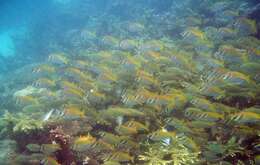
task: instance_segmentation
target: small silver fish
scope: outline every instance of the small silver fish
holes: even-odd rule
[[[172,139],[170,138],[166,138],[162,139],[162,144],[165,146],[169,146],[171,143]]]
[[[116,122],[118,125],[122,125],[124,119],[123,116],[119,116],[116,118]]]
[[[49,120],[49,119],[55,110],[56,109],[51,109],[45,116],[44,114],[43,121],[45,121]]]
[[[44,122],[49,120],[52,116],[59,117],[64,116],[64,112],[57,109],[51,109],[45,116],[44,114],[43,120]]]

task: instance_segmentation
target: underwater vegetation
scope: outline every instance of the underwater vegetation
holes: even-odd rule
[[[118,0],[102,2],[99,10],[95,12],[96,6],[80,1],[61,1],[56,0],[55,4],[60,4],[63,12],[59,17],[70,15],[69,19],[83,22],[71,26],[64,24],[62,28],[52,21],[48,25],[51,30],[46,30],[47,36],[54,36],[38,51],[47,50],[44,54],[39,55],[39,59],[14,71],[8,72],[6,77],[0,77],[0,110],[0,164],[8,165],[117,165],[257,165],[260,161],[260,55],[259,20],[250,15],[258,10],[253,4],[242,1],[227,1],[191,0],[159,2],[155,0],[143,1],[124,1]],[[40,43],[33,41],[34,36],[41,32],[32,30],[31,42],[23,45],[25,50],[47,41],[45,36]],[[91,13],[87,16],[85,7]],[[29,57],[25,54],[24,59]],[[23,59],[20,54],[19,59]]]

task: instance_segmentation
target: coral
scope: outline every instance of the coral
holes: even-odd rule
[[[10,135],[15,134],[28,134],[35,131],[40,130],[42,130],[44,126],[42,121],[36,120],[34,119],[30,116],[25,115],[21,113],[15,115],[8,112],[6,112],[1,120],[4,122],[2,123],[5,127],[5,130],[2,130],[1,134],[4,131],[8,132]]]
[[[169,165],[167,164],[172,163],[172,160],[163,160],[164,158],[164,154],[165,154],[164,152],[160,150],[160,148],[149,146],[148,149],[148,151],[144,152],[144,155],[139,155],[139,160],[145,161],[147,165]]]
[[[21,119],[20,117],[20,121],[17,123],[15,125],[13,129],[14,133],[29,133],[34,131],[43,129],[43,123],[41,121],[35,120],[29,117],[24,117]]]
[[[231,137],[225,144],[220,144],[216,142],[211,142],[207,145],[206,149],[207,149],[204,153],[207,159],[209,159],[209,161],[216,161],[223,160],[228,157],[232,157],[235,159],[237,155],[242,154],[245,149],[238,143],[235,137]]]
[[[182,141],[177,138],[167,138],[158,143],[147,143],[145,144],[147,149],[148,150],[144,152],[144,155],[139,155],[139,159],[147,162],[148,165],[157,165],[155,164],[162,165],[179,165],[192,164],[199,161],[198,155],[199,157],[200,152],[194,152],[187,148],[182,142]]]

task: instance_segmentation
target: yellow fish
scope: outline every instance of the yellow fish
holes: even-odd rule
[[[52,66],[47,64],[43,64],[33,69],[33,73],[39,73],[50,74],[48,75],[55,73],[56,70],[55,67]]]
[[[114,161],[124,163],[129,162],[133,162],[133,156],[130,156],[128,153],[124,152],[117,151],[117,152],[112,153],[104,155],[103,157],[104,161]]]
[[[94,136],[88,135],[86,136],[81,136],[76,138],[73,143],[72,148],[72,149],[76,151],[81,152],[91,149],[92,145],[96,142],[96,138],[92,137]]]
[[[72,105],[69,106],[66,106],[64,109],[64,116],[65,118],[74,119],[84,118],[85,117],[85,113],[80,109],[81,108],[75,105],[74,106]]]
[[[33,85],[39,88],[52,88],[56,86],[56,82],[53,80],[51,80],[47,78],[41,78],[37,80],[36,81]]]
[[[47,157],[41,161],[41,164],[44,165],[60,165],[62,164],[58,163],[59,162],[55,159],[51,157]]]
[[[116,132],[120,135],[127,135],[125,136],[129,135],[133,135],[138,134],[138,130],[134,128],[129,127],[122,125],[120,125],[115,128]]]
[[[22,106],[30,105],[37,104],[39,103],[36,97],[35,99],[33,96],[27,95],[29,96],[22,96],[16,97],[16,104],[18,104]]]
[[[259,126],[260,118],[260,114],[254,112],[250,112],[249,110],[249,112],[245,111],[246,112],[239,112],[234,114],[230,116],[229,120],[232,121],[237,122],[235,123],[248,124],[258,124]]]
[[[49,55],[48,60],[50,62],[54,64],[61,65],[66,65],[70,62],[69,61],[65,55],[66,54],[60,53],[53,53]]]
[[[172,131],[168,131],[164,129],[160,129],[162,130],[158,130],[149,134],[148,135],[147,137],[152,140],[155,141],[159,142],[165,139],[171,139],[176,137],[176,132]]]

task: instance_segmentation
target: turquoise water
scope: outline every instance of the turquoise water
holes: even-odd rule
[[[256,0],[128,0],[1,0],[0,5],[0,165],[149,165],[256,165],[260,164],[260,18],[260,3]]]
[[[12,36],[21,36],[25,37],[26,29],[26,27],[18,27],[14,29],[2,30],[2,33],[0,33],[0,43],[1,41],[0,50],[0,54],[4,57],[15,56],[17,52],[16,52],[14,40],[16,39]]]
[[[0,43],[1,41],[0,53],[4,56],[10,56],[14,55],[15,51],[14,50],[14,45],[11,37],[11,33],[9,32],[2,32],[4,33],[0,34]]]

